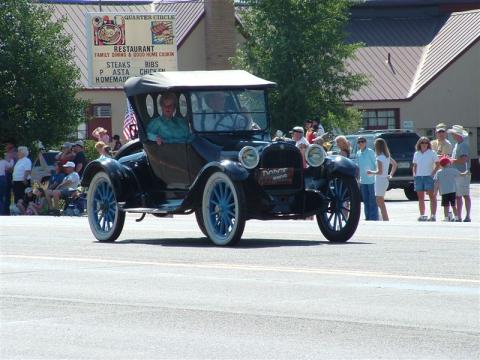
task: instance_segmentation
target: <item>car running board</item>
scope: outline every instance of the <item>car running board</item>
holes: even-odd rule
[[[165,202],[160,204],[159,204],[154,207],[146,208],[148,207],[129,208],[125,208],[120,202],[119,206],[123,211],[131,213],[154,214],[164,214],[173,213],[181,207],[183,200],[169,200]]]

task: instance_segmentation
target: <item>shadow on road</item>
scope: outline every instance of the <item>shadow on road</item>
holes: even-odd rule
[[[225,248],[265,248],[274,247],[297,246],[307,246],[330,245],[368,245],[373,243],[363,242],[331,243],[327,241],[301,240],[280,239],[242,239],[236,246],[228,246]],[[115,242],[115,244],[121,244],[125,245],[132,244],[138,244],[155,245],[173,247],[216,247],[212,242],[205,237],[199,238],[183,238],[147,239],[127,239]]]

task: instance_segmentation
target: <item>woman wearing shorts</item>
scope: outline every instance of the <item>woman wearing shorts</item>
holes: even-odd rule
[[[397,168],[397,163],[391,156],[387,145],[384,139],[380,138],[375,140],[374,145],[376,156],[377,169],[374,171],[368,169],[367,174],[371,175],[375,175],[375,181],[374,188],[377,205],[380,209],[383,221],[389,221],[388,213],[385,204],[384,197],[389,185],[389,180],[394,174]],[[390,174],[388,172],[391,163],[392,167]]]
[[[420,215],[417,221],[436,221],[436,216],[437,202],[434,193],[434,182],[433,178],[439,167],[439,162],[437,154],[432,149],[430,140],[426,137],[421,137],[417,142],[416,147],[416,151],[413,158],[413,165],[414,187],[418,197]],[[428,194],[430,201],[430,210],[431,214],[429,219],[425,214],[425,193]]]

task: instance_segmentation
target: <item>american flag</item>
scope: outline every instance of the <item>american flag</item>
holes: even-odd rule
[[[127,97],[126,102],[127,102],[127,106],[125,114],[123,130],[123,134],[126,140],[129,141],[134,139],[138,137],[137,121],[136,118],[135,114],[131,105]]]

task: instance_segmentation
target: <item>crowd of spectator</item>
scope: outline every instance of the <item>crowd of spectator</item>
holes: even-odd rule
[[[471,222],[470,180],[471,176],[469,169],[470,157],[468,144],[465,140],[469,133],[460,125],[454,125],[449,130],[445,123],[439,123],[435,129],[436,139],[432,141],[426,137],[420,137],[415,147],[412,172],[414,180],[414,186],[418,199],[419,214],[418,221],[436,221],[437,203],[437,196],[439,191],[441,196],[441,204],[444,209],[444,221]],[[391,157],[387,142],[382,137],[375,140],[373,150],[367,147],[367,139],[360,134],[356,139],[359,150],[354,158],[359,168],[358,177],[364,207],[365,219],[373,221],[379,220],[388,221],[389,217],[384,198],[389,185],[389,181],[395,174],[397,167],[396,161]],[[324,145],[325,131],[317,121],[307,121],[303,126],[296,126],[290,131],[292,140],[304,156],[307,146],[312,143]],[[340,155],[350,159],[351,144],[345,136],[339,135],[334,140]],[[430,216],[426,216],[425,195],[429,196]],[[449,132],[455,141],[454,147],[447,138]],[[465,216],[462,220],[463,206],[465,210]],[[308,166],[304,157],[304,167]]]
[[[69,142],[63,143],[59,152],[55,157],[54,169],[46,182],[42,183],[32,183],[32,162],[29,156],[29,149],[25,146],[16,147],[15,140],[8,140],[5,145],[5,153],[0,155],[0,215],[45,215],[49,214],[60,215],[63,203],[73,200],[81,196],[80,179],[88,163],[84,147],[84,143],[81,139],[73,143]],[[110,137],[104,128],[96,128],[91,135],[98,140],[95,144],[99,159],[111,158],[115,152],[119,150],[122,145],[119,135],[114,135],[112,143],[109,142]],[[39,156],[43,156],[42,149]]]

